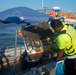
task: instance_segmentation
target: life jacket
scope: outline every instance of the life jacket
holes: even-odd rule
[[[68,27],[66,23],[61,23],[65,25],[63,26],[67,26],[67,28],[65,34],[69,35],[69,36],[71,39],[71,44],[64,48],[64,52],[68,55],[72,55],[76,54],[76,30],[71,26],[69,25]],[[61,33],[63,32],[62,30]]]

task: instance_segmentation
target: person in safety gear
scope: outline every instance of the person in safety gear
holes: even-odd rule
[[[54,32],[56,32],[58,34],[55,40],[56,40],[56,42],[58,49],[56,60],[61,60],[59,59],[63,56],[64,52],[66,55],[66,59],[64,61],[64,68],[65,66],[64,71],[65,75],[76,75],[76,30],[70,25],[69,25],[65,22],[63,22],[57,19],[52,19],[51,22],[51,26],[54,30]]]

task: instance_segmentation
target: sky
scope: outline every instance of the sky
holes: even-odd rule
[[[55,6],[59,7],[63,10],[74,11],[76,12],[76,0],[0,0],[0,11],[4,11],[4,10],[16,7],[28,7],[33,9],[38,10],[42,9],[43,7],[47,7],[47,9],[51,9]],[[42,1],[43,1],[43,2],[42,3]]]

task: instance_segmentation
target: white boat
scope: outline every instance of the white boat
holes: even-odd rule
[[[65,20],[68,24],[69,23],[76,25],[76,19],[71,19],[65,18]]]

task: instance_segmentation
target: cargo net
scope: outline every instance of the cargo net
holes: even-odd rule
[[[28,54],[29,54],[31,59],[33,60],[37,60],[41,58],[50,57],[53,55],[53,51],[51,47],[53,37],[54,37],[52,32],[49,28],[48,26],[48,22],[46,21],[32,25],[26,25],[26,26],[22,28],[23,37],[26,44],[27,49],[26,47]]]

